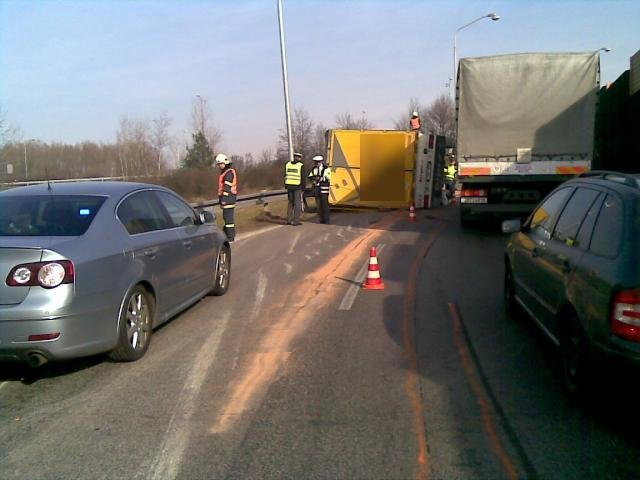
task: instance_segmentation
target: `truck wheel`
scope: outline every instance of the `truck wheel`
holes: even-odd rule
[[[123,304],[123,308],[120,315],[118,330],[118,343],[115,349],[108,355],[112,360],[128,362],[138,360],[146,353],[151,339],[154,310],[154,300],[147,290],[141,285],[137,285],[128,294]]]
[[[460,221],[461,227],[467,229],[467,228],[471,228],[472,224],[472,222],[468,214],[464,213],[461,209],[460,217]]]

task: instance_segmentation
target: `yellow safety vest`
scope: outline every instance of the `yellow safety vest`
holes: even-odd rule
[[[286,167],[285,181],[285,185],[300,186],[302,182],[302,172],[303,162],[292,163],[294,162],[287,162]]]
[[[454,180],[456,175],[457,171],[456,167],[453,165],[449,165],[449,166],[445,168],[445,174],[446,178],[450,180]]]

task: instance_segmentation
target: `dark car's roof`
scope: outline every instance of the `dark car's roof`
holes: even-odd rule
[[[1,196],[26,195],[85,195],[122,196],[129,192],[146,188],[157,188],[164,189],[164,187],[143,183],[124,182],[112,181],[105,182],[93,181],[82,181],[78,182],[50,182],[51,191],[46,183],[14,188],[0,192]]]
[[[622,192],[622,191],[640,196],[640,174],[623,174],[616,178],[615,180],[610,177],[617,177],[612,175],[605,177],[590,176],[578,177],[569,181],[569,183],[582,183],[603,186]],[[636,185],[627,184],[623,178],[635,180]]]

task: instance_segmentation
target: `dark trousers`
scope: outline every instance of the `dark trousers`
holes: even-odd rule
[[[316,193],[315,200],[316,198],[316,203],[318,211],[320,223],[330,224],[330,218],[329,195],[325,194]]]
[[[300,219],[302,202],[302,189],[287,189],[288,200],[287,221],[288,224],[294,223],[292,224],[300,223]]]
[[[224,226],[223,230],[227,237],[229,241],[233,241],[235,238],[235,227],[234,218],[235,204],[221,204]]]

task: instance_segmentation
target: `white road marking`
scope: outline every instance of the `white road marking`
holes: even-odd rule
[[[289,249],[288,254],[293,254],[294,252],[295,247],[301,235],[301,232],[297,232]]]
[[[319,250],[315,250],[314,253],[315,256],[319,256],[320,255],[320,251]]]
[[[343,233],[342,235],[343,230],[344,229],[340,228],[337,233],[336,235],[339,237],[344,238]]]
[[[196,398],[205,379],[207,371],[215,358],[224,332],[230,317],[230,312],[225,312],[224,316],[216,322],[210,335],[202,345],[183,387],[166,430],[162,444],[152,464],[147,478],[154,479],[172,479],[177,478],[184,451],[188,444],[190,418],[196,409]]]
[[[284,264],[286,271],[286,273],[287,275],[291,273],[292,271],[292,265],[287,263]]]
[[[235,241],[236,244],[243,241],[253,237],[276,229],[282,227],[282,225],[277,225],[269,227],[250,232],[246,233],[247,234],[239,235],[238,237]]]
[[[267,285],[267,278],[262,269],[260,269],[258,273],[258,283],[256,291],[256,297],[253,310],[252,311],[252,317],[250,318],[256,319],[260,311],[260,308],[265,296]]]
[[[362,288],[361,286],[366,276],[368,269],[369,262],[369,258],[367,258],[366,262],[358,272],[354,280],[358,284],[351,284],[344,296],[339,306],[339,310],[350,310],[353,304],[358,293]],[[377,247],[377,251],[378,255],[385,248],[386,244],[379,244]]]
[[[348,225],[347,230],[347,232],[352,232],[353,228],[352,229],[352,225]]]
[[[312,257],[308,255],[305,255],[306,260],[308,261],[312,259]]]
[[[322,237],[322,242],[323,244],[327,242],[328,242],[330,234],[328,233],[326,234]]]
[[[0,390],[11,382],[7,381],[3,381],[5,382],[0,383]]]

